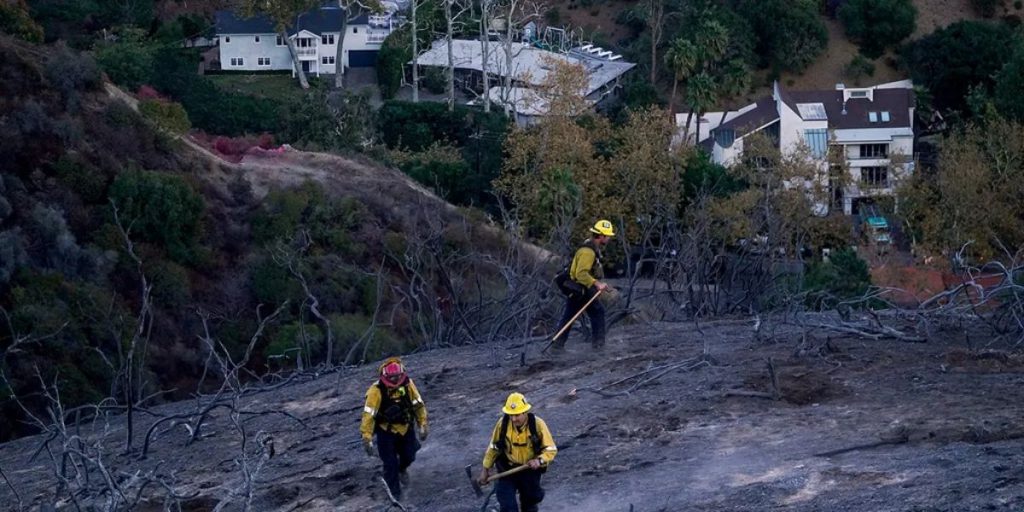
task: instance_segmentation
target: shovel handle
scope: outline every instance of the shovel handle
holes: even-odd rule
[[[552,341],[556,339],[564,333],[579,317],[589,306],[590,304],[600,296],[603,290],[598,290],[594,295],[572,318],[553,336]]]
[[[531,468],[527,464],[523,464],[514,468],[488,477],[486,483],[490,483],[496,480]]]

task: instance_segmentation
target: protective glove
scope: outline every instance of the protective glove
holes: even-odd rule
[[[375,457],[376,453],[375,448],[371,440],[363,440],[363,446],[367,456],[371,457]]]
[[[420,441],[426,441],[427,438],[429,433],[429,429],[428,425],[424,424],[419,428],[418,432]]]
[[[481,486],[488,484],[488,479],[490,475],[490,470],[487,468],[482,468],[482,469],[478,478],[478,482]]]

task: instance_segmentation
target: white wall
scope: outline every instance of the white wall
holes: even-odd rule
[[[804,134],[804,120],[784,102],[780,100],[777,100],[779,114],[780,132],[780,150],[786,154],[797,151],[804,144],[806,144]]]
[[[286,45],[276,46],[276,34],[259,34],[260,42],[255,42],[256,34],[233,34],[220,36],[220,56],[222,69],[242,71],[279,70],[292,70],[291,58]],[[323,56],[336,57],[338,32],[317,35],[317,53],[316,60],[310,62],[310,73],[335,74],[336,64],[323,64]],[[368,25],[349,25],[346,29],[343,60],[344,65],[348,68],[348,52],[352,50],[379,50],[382,44],[368,42],[369,29]],[[323,44],[322,35],[333,35],[335,44]],[[260,57],[270,58],[271,66],[258,66]],[[231,58],[243,58],[243,66],[231,66]],[[374,29],[374,33],[380,35],[386,34],[386,30]],[[301,35],[306,38],[314,35],[304,31]],[[231,42],[225,42],[229,37]]]
[[[232,34],[220,36],[220,44],[219,49],[222,70],[246,70],[250,71],[271,70],[291,70],[291,59],[286,45],[277,46],[275,34]],[[231,66],[231,58],[243,58],[243,66]],[[270,59],[270,66],[259,66],[257,60],[262,57]],[[260,42],[255,42],[256,37],[260,37]]]
[[[843,145],[850,174],[850,183],[844,191],[844,211],[847,215],[852,213],[852,201],[856,198],[893,196],[902,179],[906,178],[913,167],[912,163],[905,165],[891,165],[893,156],[899,161],[912,162],[913,156],[913,136],[900,135],[893,137],[889,140],[882,140]],[[888,167],[888,187],[862,187],[861,180],[864,167]],[[884,143],[888,144],[888,158],[860,158],[860,144],[872,144],[879,144]]]

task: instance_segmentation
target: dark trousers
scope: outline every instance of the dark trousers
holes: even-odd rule
[[[383,463],[383,475],[385,480],[396,499],[400,499],[402,493],[399,478],[399,473],[406,470],[414,461],[420,445],[415,435],[414,428],[410,425],[405,435],[401,435],[377,429],[376,433],[378,453]]]
[[[606,336],[605,317],[605,309],[600,300],[596,300],[589,305],[586,311],[590,320],[592,340],[595,345],[603,345]],[[565,307],[562,318],[559,324],[559,328],[563,327],[597,292],[596,288],[590,286],[584,295],[574,295],[567,298]],[[563,345],[568,338],[572,329],[568,328],[555,342],[556,344]]]
[[[541,472],[534,470],[526,470],[500,479],[495,482],[495,492],[500,508],[500,512],[538,512],[539,504],[544,498],[544,491],[540,484]],[[521,506],[517,504],[517,492]]]

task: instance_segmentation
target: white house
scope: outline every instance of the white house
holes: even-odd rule
[[[493,41],[488,45],[487,66],[491,83],[484,84],[482,77],[484,58],[481,42],[477,40],[456,39],[451,42],[457,86],[480,97],[485,94],[497,104],[507,104],[515,113],[519,124],[531,124],[548,111],[546,101],[533,91],[544,82],[551,70],[551,61],[561,61],[582,65],[587,72],[588,82],[586,89],[580,92],[597,109],[603,108],[618,99],[621,76],[635,67],[634,63],[622,61],[620,56],[589,45],[563,53],[545,50],[524,42],[511,42],[512,64],[508,67],[504,43]],[[431,48],[417,58],[418,65],[425,68],[433,67],[443,69],[448,66],[448,50],[446,42],[442,39],[434,42]],[[512,90],[506,90],[501,86],[508,75],[512,77]]]
[[[915,99],[911,81],[905,80],[863,88],[848,88],[839,83],[834,90],[802,91],[786,91],[776,82],[771,95],[735,111],[704,113],[699,121],[685,112],[676,115],[676,123],[680,130],[678,140],[695,141],[710,152],[714,162],[727,166],[736,162],[743,152],[744,139],[754,133],[763,132],[777,142],[780,150],[791,153],[802,148],[808,149],[813,158],[819,161],[823,183],[831,176],[828,151],[840,152],[849,172],[849,182],[843,186],[833,186],[831,192],[834,205],[841,205],[845,214],[857,214],[861,204],[872,203],[876,197],[893,196],[898,181],[914,169],[913,156]]]
[[[286,42],[275,31],[275,25],[269,18],[262,16],[245,18],[231,11],[218,11],[215,17],[221,69],[243,71],[293,70],[292,61]],[[296,24],[287,28],[288,37],[295,42],[298,58],[304,71],[318,75],[335,73],[337,45],[344,11],[337,7],[323,7],[298,15]],[[374,67],[383,40],[398,27],[401,19],[392,12],[382,14],[365,14],[347,22],[342,61],[345,67]]]

